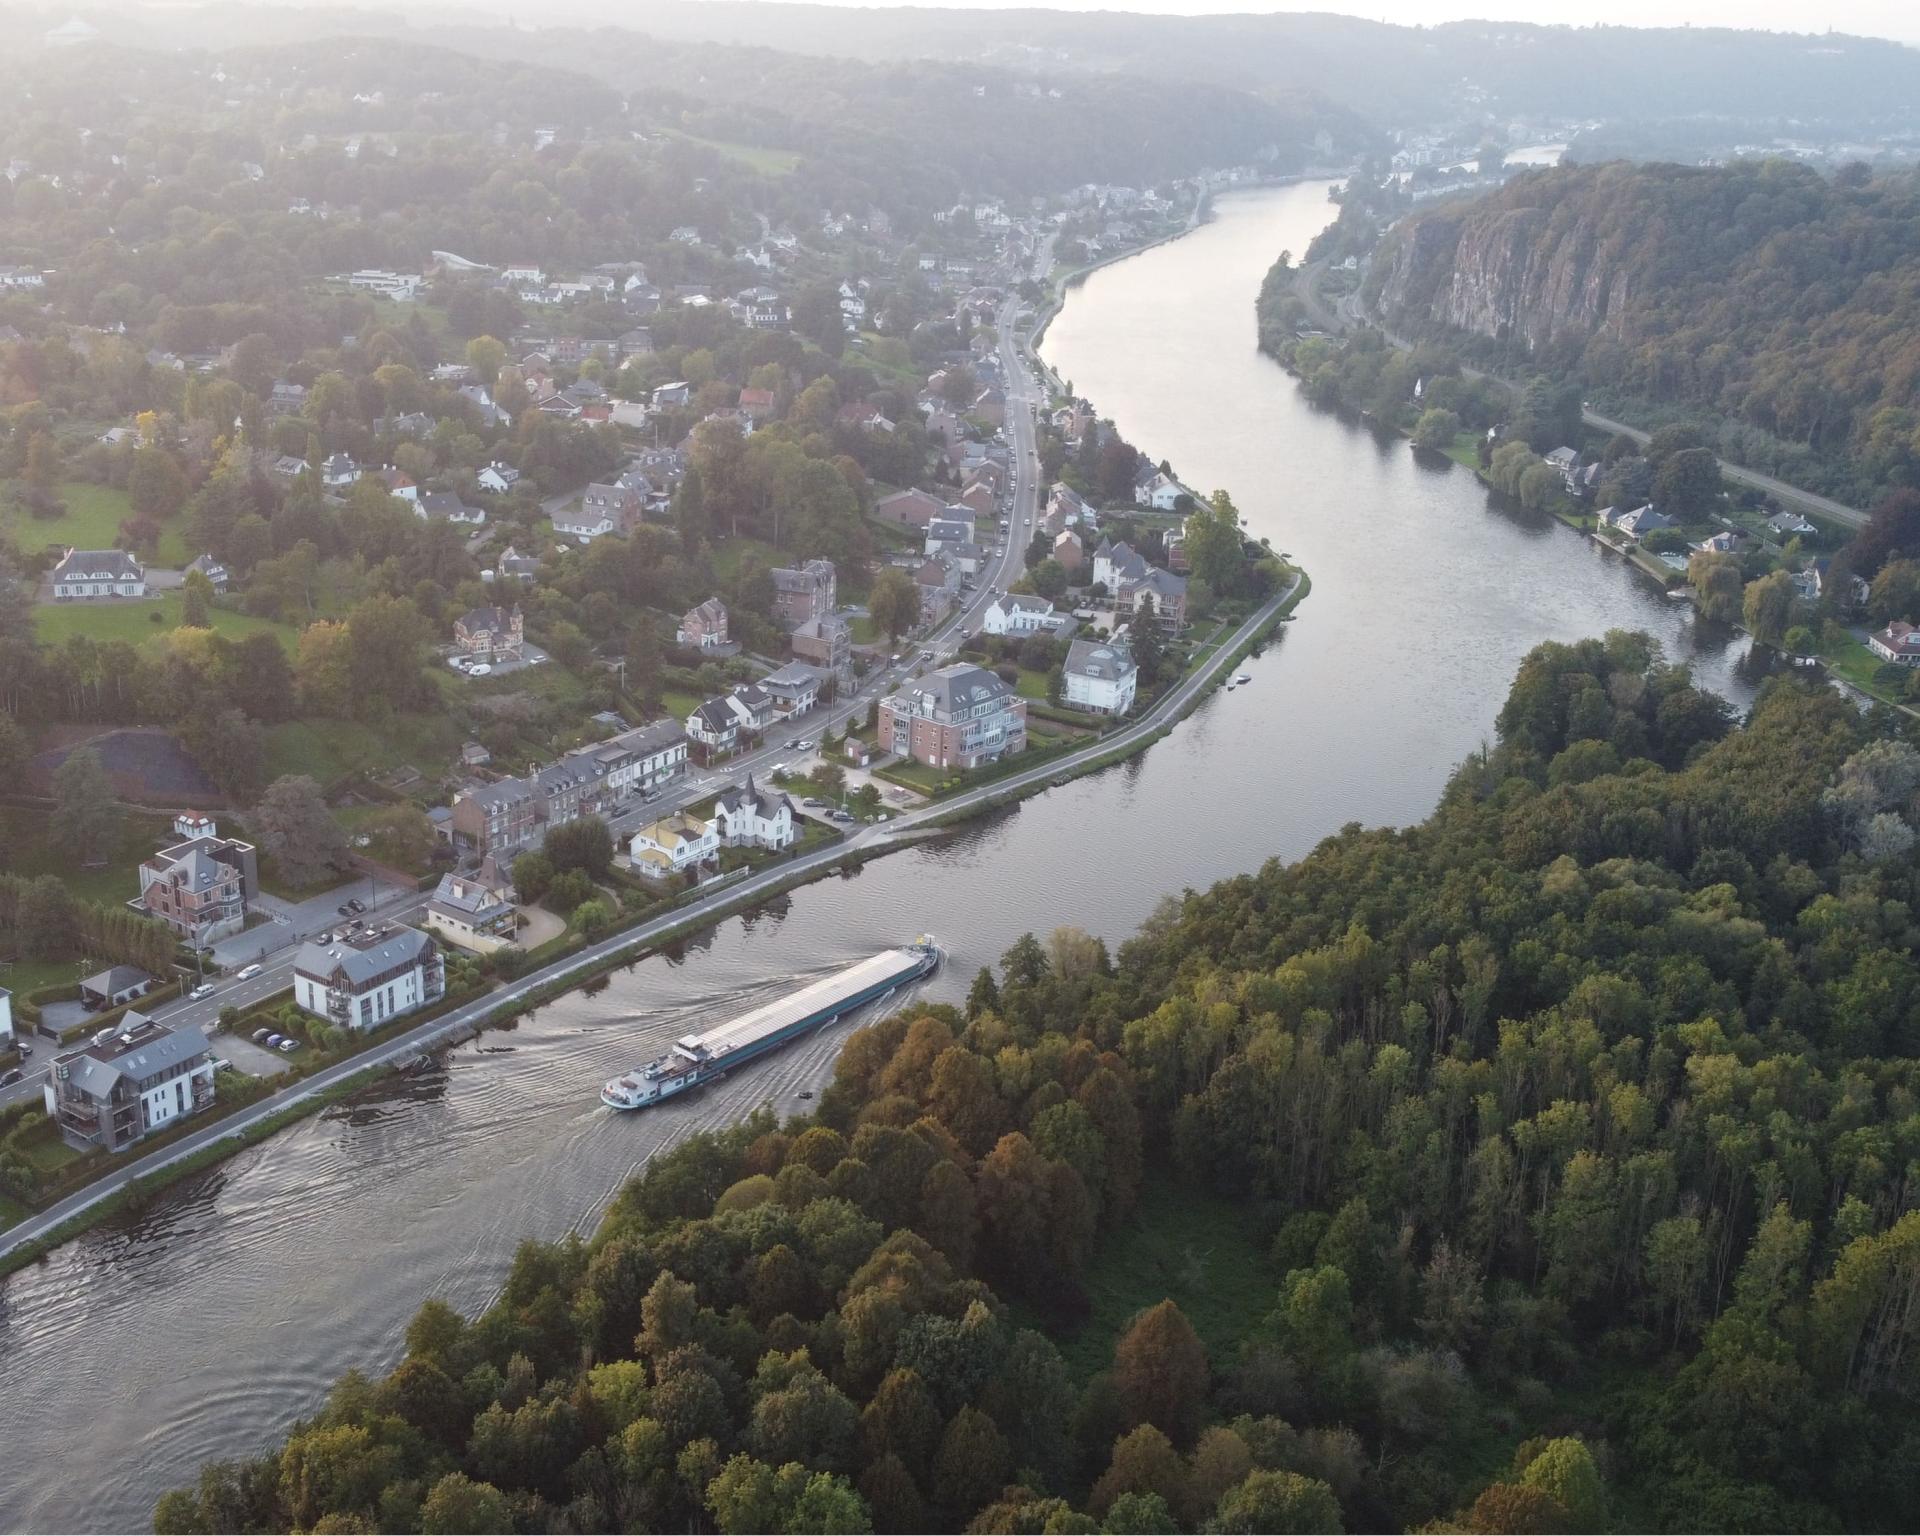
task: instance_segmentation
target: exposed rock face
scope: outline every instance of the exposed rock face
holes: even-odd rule
[[[1632,276],[1615,239],[1603,236],[1574,204],[1509,206],[1497,195],[1461,211],[1438,211],[1409,220],[1391,234],[1377,255],[1379,307],[1390,322],[1434,321],[1498,339],[1514,338],[1533,350],[1556,338],[1582,340],[1604,332],[1624,338]]]

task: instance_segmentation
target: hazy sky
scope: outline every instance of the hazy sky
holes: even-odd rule
[[[1543,23],[1726,26],[1801,32],[1842,31],[1920,43],[1920,5],[1914,0],[1823,0],[1818,5],[1800,0],[1373,0],[1369,3],[1286,4],[1265,0],[1036,0],[1045,9],[1118,10],[1176,14],[1209,14],[1227,12],[1327,11],[1408,25],[1477,18],[1513,19]],[[963,9],[1036,4],[1035,0],[954,0]],[[850,4],[928,4],[931,0],[843,0]]]

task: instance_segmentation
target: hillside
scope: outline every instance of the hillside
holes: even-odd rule
[[[1418,336],[1471,335],[1479,360],[1503,369],[1576,375],[1593,399],[1649,426],[1684,415],[1716,421],[1723,455],[1861,505],[1920,476],[1920,180],[1914,175],[1829,179],[1790,163],[1765,160],[1704,169],[1670,165],[1567,167],[1524,175],[1472,204],[1439,207],[1404,220],[1383,241],[1368,278],[1367,291],[1387,324]]]
[[[1499,717],[1500,745],[1463,765],[1431,819],[1409,830],[1344,830],[1307,857],[1170,901],[1117,956],[1078,929],[1019,939],[959,1009],[925,1006],[850,1036],[812,1123],[754,1122],[664,1153],[616,1197],[591,1241],[523,1245],[498,1302],[471,1323],[430,1301],[408,1331],[405,1363],[378,1383],[351,1374],[282,1447],[255,1461],[211,1467],[156,1509],[156,1530],[1260,1530],[1896,1529],[1919,1495],[1913,1351],[1920,1342],[1920,1215],[1912,1211],[1920,1034],[1913,812],[1920,760],[1827,690],[1777,682],[1743,728],[1634,634],[1530,654]]]

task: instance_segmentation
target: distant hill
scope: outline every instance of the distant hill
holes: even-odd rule
[[[1913,172],[1869,182],[1861,173],[1832,180],[1790,162],[1750,161],[1717,168],[1615,164],[1531,172],[1471,204],[1443,206],[1404,220],[1382,242],[1368,280],[1369,294],[1389,325],[1421,336],[1480,337],[1473,351],[1494,365],[1577,375],[1592,395],[1646,424],[1687,414],[1722,423],[1721,447],[1729,456],[1861,504],[1891,485],[1920,483],[1920,179]]]

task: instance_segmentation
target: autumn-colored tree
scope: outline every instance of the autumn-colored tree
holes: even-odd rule
[[[1138,1314],[1116,1345],[1112,1373],[1114,1385],[1130,1423],[1155,1425],[1177,1444],[1189,1444],[1197,1433],[1205,1407],[1209,1376],[1205,1347],[1175,1302],[1165,1300]]]

